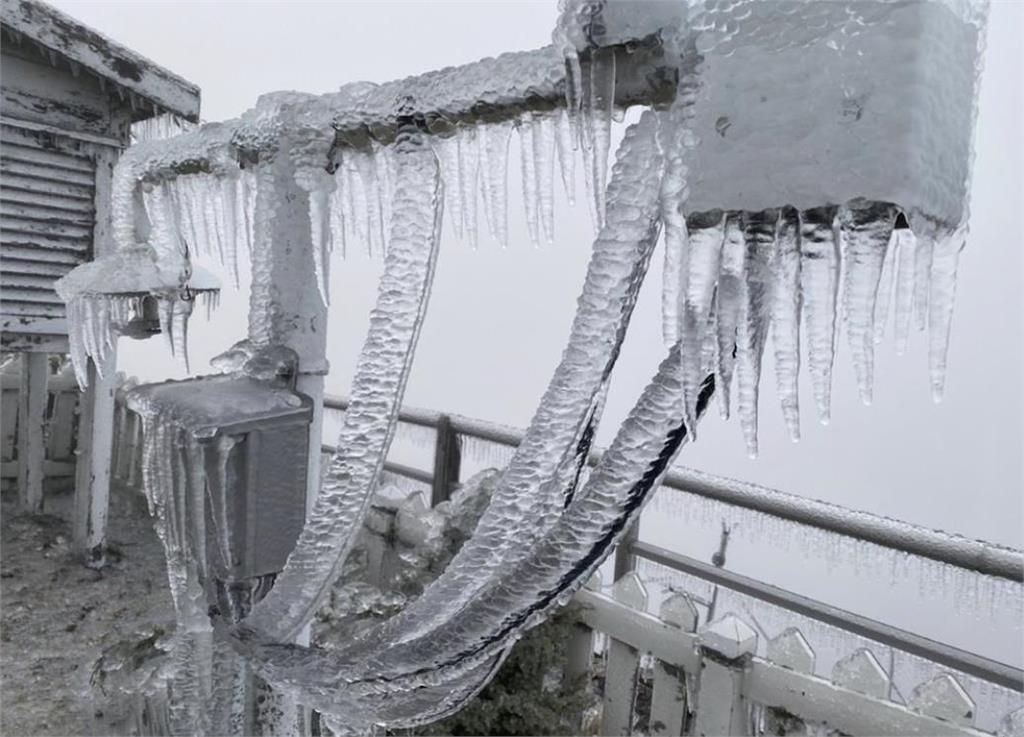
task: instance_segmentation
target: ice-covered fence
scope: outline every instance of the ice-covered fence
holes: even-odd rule
[[[814,674],[815,646],[797,627],[788,628],[767,642],[764,656],[759,656],[757,626],[730,612],[701,625],[698,606],[687,594],[677,593],[663,600],[656,615],[649,611],[647,587],[641,575],[632,571],[602,593],[599,579],[575,596],[582,609],[582,622],[572,646],[578,662],[589,665],[596,633],[605,634],[608,644],[602,651],[606,662],[601,735],[648,733],[654,735],[710,734],[822,734],[979,735],[992,733],[975,727],[977,704],[962,682],[951,673],[941,673],[917,684],[904,700],[899,699],[884,665],[867,647],[851,651],[836,664],[827,678]],[[1018,735],[1024,711],[1019,708],[1003,716],[997,735]]]
[[[44,460],[41,466],[44,478],[66,478],[75,476],[75,454],[79,391],[72,374],[67,370],[47,377],[47,400],[44,408],[45,422],[42,428],[42,444],[44,451]],[[18,432],[25,432],[18,420],[21,414],[22,375],[17,363],[13,363],[0,374],[2,385],[2,404],[4,408],[2,415],[2,478],[6,480],[19,478],[20,460],[18,456]]]
[[[949,704],[950,694],[967,693],[976,725],[992,731],[1003,716],[1024,704],[1024,675],[1021,670],[770,585],[634,538],[620,546],[616,559],[618,573],[640,576],[663,620],[688,621],[690,606],[695,619],[707,622],[712,594],[718,599],[717,612],[757,612],[757,621],[750,625],[761,631],[750,662],[757,677],[741,701],[758,706],[751,717],[774,730],[786,721],[783,710],[808,722],[823,722],[850,734],[880,733],[976,734],[970,726],[935,726],[938,706],[929,712],[924,703]],[[926,579],[950,574],[980,581],[990,600],[1017,607],[1024,591],[1024,554],[1018,551],[687,469],[676,469],[664,476],[661,493],[695,508],[713,506],[712,516],[738,517],[786,528],[778,537],[808,539],[818,536],[887,553],[913,563],[911,571]],[[395,445],[412,445],[431,454],[418,457],[418,466],[388,460],[383,468],[388,476],[427,491],[435,502],[443,499],[460,479],[460,466],[477,463],[502,467],[523,436],[519,430],[466,417],[413,408],[402,409]],[[623,679],[636,670],[630,663],[646,653],[682,652],[696,640],[666,644],[650,638],[673,632],[651,615],[638,615],[600,595],[584,592],[576,600],[597,607],[583,620],[618,643],[608,647],[608,658],[626,663],[608,667],[608,677]],[[831,682],[833,660],[837,665],[853,652],[870,651],[873,655],[859,655],[852,664],[883,662],[892,687],[881,700],[859,694],[837,675],[841,689]],[[655,662],[651,724],[668,722],[657,714],[675,714],[686,705],[665,695],[691,693],[656,685],[672,676],[685,679],[686,669],[668,657]],[[796,626],[818,655],[818,670],[794,675],[779,665],[778,647],[795,638],[787,633]],[[620,683],[612,683],[606,703],[605,733],[618,734],[618,726],[635,721],[633,699]],[[592,634],[585,632],[568,669],[578,674],[588,667]],[[348,404],[344,398],[326,397],[325,427],[338,420]],[[632,586],[629,601],[648,600]],[[653,734],[680,734],[676,730],[651,727]],[[680,591],[688,592],[685,607],[679,600]],[[627,593],[613,589],[612,599]]]

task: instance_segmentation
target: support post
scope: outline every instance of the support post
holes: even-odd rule
[[[43,508],[43,487],[45,450],[44,431],[47,396],[48,357],[46,353],[25,352],[21,354],[21,370],[18,415],[17,442],[19,499],[23,510],[32,513],[41,513]]]
[[[109,502],[116,381],[116,346],[108,352],[102,377],[93,360],[88,361],[88,387],[81,398],[76,469],[76,481],[74,505],[74,541],[76,550],[83,554],[86,566],[98,568],[103,566]]]
[[[634,571],[636,566],[636,557],[631,551],[631,547],[632,543],[639,539],[639,517],[627,530],[616,547],[614,559],[614,578],[617,582],[624,576]]]
[[[733,614],[728,614],[702,628],[700,633],[701,639],[702,666],[693,734],[705,736],[718,735],[727,736],[748,734],[749,718],[744,691],[744,680],[757,646],[757,634],[752,628]]]
[[[452,488],[458,484],[460,479],[461,455],[458,436],[453,429],[449,415],[441,414],[436,425],[436,437],[434,457],[434,470],[431,500],[431,505],[434,506],[450,498]]]

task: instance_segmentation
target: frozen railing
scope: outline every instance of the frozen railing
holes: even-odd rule
[[[577,676],[589,667],[595,632],[608,642],[602,734],[619,734],[638,725],[638,691],[654,686],[648,728],[653,735],[690,733],[725,734],[751,730],[776,733],[786,718],[797,716],[802,723],[824,723],[847,734],[983,734],[974,724],[993,728],[1009,710],[1015,717],[998,734],[1010,734],[1023,716],[1024,673],[1018,668],[838,608],[638,539],[634,534],[619,547],[615,561],[615,584],[603,594],[597,580],[575,598],[584,607],[583,622],[567,668]],[[988,580],[1019,595],[1024,585],[1024,552],[686,469],[674,469],[662,480],[663,489],[720,503],[745,513],[754,513],[883,548]],[[445,500],[458,481],[466,449],[501,463],[501,450],[519,446],[522,431],[471,418],[406,407],[400,414],[399,439],[434,443],[431,470],[387,460],[385,473],[428,487],[434,505]],[[654,570],[667,569],[685,580],[699,581],[722,591],[717,611],[727,613],[698,629],[697,622],[714,608],[698,593],[666,590],[656,616],[647,612],[649,588],[665,584]],[[814,670],[814,648],[818,645],[809,625],[817,632],[840,632],[859,645],[839,659],[828,678]],[[802,628],[788,627],[769,639],[759,625],[727,612],[742,599],[774,610]],[[924,681],[901,679],[902,691],[894,684],[892,658],[895,652],[931,667],[917,669]],[[325,421],[348,407],[345,398],[327,396]],[[698,712],[687,699],[700,689],[706,695]],[[730,641],[723,632],[745,633],[753,640]],[[983,720],[978,718],[980,701],[988,708]]]

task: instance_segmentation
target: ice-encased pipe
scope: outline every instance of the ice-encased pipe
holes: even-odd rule
[[[624,135],[608,192],[608,219],[595,244],[567,347],[523,440],[508,467],[502,473],[491,500],[474,533],[450,563],[444,575],[427,588],[407,609],[364,639],[369,648],[381,642],[413,638],[430,629],[440,618],[456,615],[491,576],[524,552],[555,520],[565,494],[566,469],[578,467],[579,445],[587,430],[595,402],[614,365],[657,238],[662,159],[657,140],[660,117],[649,111]]]
[[[246,624],[284,642],[292,638],[303,628],[327,595],[359,527],[390,444],[428,298],[437,255],[443,191],[436,160],[426,134],[410,121],[396,142],[397,174],[391,237],[377,299],[353,381],[351,402],[316,503],[291,556],[268,597],[256,605]]]

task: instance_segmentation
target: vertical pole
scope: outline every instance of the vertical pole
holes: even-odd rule
[[[310,194],[296,183],[294,165],[287,153],[289,144],[286,136],[282,136],[279,151],[270,159],[260,162],[256,169],[257,185],[252,270],[254,276],[249,304],[249,339],[257,346],[283,345],[295,351],[298,357],[298,373],[296,389],[312,400],[314,414],[309,433],[306,509],[311,509],[319,490],[324,378],[328,370],[326,355],[327,308],[316,285],[310,212]]]
[[[700,629],[702,664],[694,730],[695,735],[720,736],[744,735],[748,733],[749,721],[748,705],[744,695],[744,681],[751,659],[757,648],[757,634],[752,628],[733,614],[728,614]]]
[[[27,352],[21,354],[21,368],[17,440],[19,497],[22,509],[32,513],[40,513],[43,508],[43,486],[45,450],[44,443],[44,430],[47,394],[48,355],[44,353]]]
[[[439,418],[436,427],[436,437],[434,459],[434,477],[430,504],[434,506],[449,499],[453,487],[459,483],[461,470],[461,453],[458,437],[452,427],[449,415],[442,414]]]
[[[620,540],[616,548],[614,560],[614,579],[617,581],[629,573],[634,571],[636,566],[636,556],[631,553],[631,546],[639,537],[639,517],[628,529]]]
[[[107,524],[112,454],[115,395],[117,382],[114,369],[116,362],[116,346],[109,351],[102,376],[93,360],[89,359],[88,374],[88,387],[83,394],[80,404],[81,412],[79,425],[74,508],[74,541],[76,550],[83,554],[86,566],[98,568],[104,565],[104,547]]]

